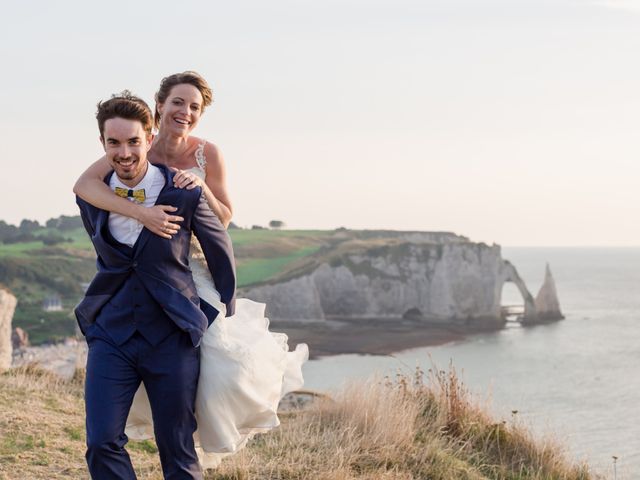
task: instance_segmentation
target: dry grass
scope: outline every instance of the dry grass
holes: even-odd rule
[[[83,387],[83,374],[70,381],[64,381],[54,374],[35,366],[28,366],[11,370],[0,376],[0,469],[0,479],[41,480],[48,479],[79,479],[88,478],[84,457],[85,439]],[[141,478],[161,478],[159,464],[150,452],[156,452],[152,442],[138,442],[128,449]]]
[[[445,480],[479,479],[586,480],[595,478],[585,465],[575,465],[568,461],[559,447],[549,440],[536,441],[525,427],[515,418],[498,423],[474,402],[452,370],[431,372],[425,382],[419,370],[413,379],[401,376],[394,380],[386,379],[351,385],[333,399],[320,399],[309,410],[297,415],[283,417],[283,426],[269,434],[258,437],[242,452],[225,460],[219,469],[208,473],[206,479],[227,480],[272,479],[329,480],[365,479],[396,480],[422,479]],[[21,369],[0,376],[0,405],[3,413],[0,423],[0,479],[30,479],[87,478],[84,462],[84,436],[81,379],[66,383],[36,369]],[[161,479],[161,474],[153,442],[133,442],[128,446],[140,479]]]

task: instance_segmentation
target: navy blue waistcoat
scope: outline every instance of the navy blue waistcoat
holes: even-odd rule
[[[124,283],[119,291],[104,305],[96,319],[96,323],[119,345],[123,344],[137,331],[150,343],[155,346],[177,329],[175,324],[145,288],[138,275],[134,272]]]

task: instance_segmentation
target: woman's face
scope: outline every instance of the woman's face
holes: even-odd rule
[[[160,113],[160,130],[165,132],[170,131],[180,135],[188,135],[197,124],[202,113],[203,99],[201,93],[195,86],[188,84],[179,84],[172,88],[165,102],[157,106]]]

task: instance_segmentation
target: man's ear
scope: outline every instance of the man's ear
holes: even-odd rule
[[[154,135],[155,134],[151,133],[147,135],[147,147],[146,151],[149,152],[150,148],[151,149],[154,137]]]
[[[102,146],[103,149],[106,153],[106,147],[104,143],[104,139],[102,135],[99,136],[99,141]]]

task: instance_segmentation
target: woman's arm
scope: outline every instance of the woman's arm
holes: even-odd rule
[[[187,172],[176,170],[176,175],[174,178],[174,182],[177,187],[191,189],[197,186],[201,186],[206,199],[209,206],[219,219],[226,229],[230,223],[233,212],[226,185],[226,170],[222,154],[216,146],[207,142],[205,149],[205,157],[207,161],[205,168],[205,179],[204,183],[200,178],[193,174]]]
[[[167,214],[177,210],[174,206],[158,205],[148,208],[115,195],[109,186],[102,180],[112,169],[105,157],[101,159],[93,163],[80,177],[76,182],[73,188],[74,193],[87,202],[98,208],[136,219],[152,232],[164,238],[169,238],[179,230],[178,222],[184,221],[182,217]]]

